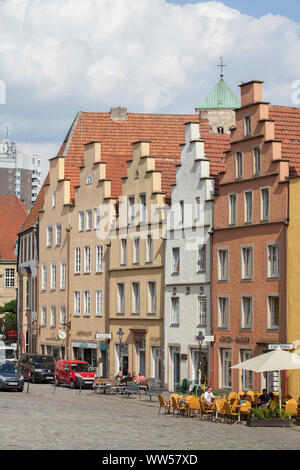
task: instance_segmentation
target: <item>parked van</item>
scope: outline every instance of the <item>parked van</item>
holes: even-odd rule
[[[61,385],[69,385],[71,389],[82,387],[90,387],[92,388],[95,375],[95,370],[91,367],[89,363],[85,361],[73,360],[59,360],[56,362],[55,373],[55,383],[57,386]]]
[[[0,347],[0,362],[5,361],[11,361],[13,362],[17,360],[16,351],[16,346],[8,345],[7,345],[3,342],[1,342]]]
[[[39,382],[53,382],[54,380],[55,359],[51,355],[31,354],[22,354],[19,359],[19,368],[24,377],[27,381],[29,376],[32,383]]]

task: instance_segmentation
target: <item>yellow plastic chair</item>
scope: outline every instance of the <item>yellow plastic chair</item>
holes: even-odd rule
[[[238,394],[238,398],[240,401],[241,397],[245,396],[245,392],[243,391],[239,391]]]
[[[298,404],[296,400],[292,399],[289,399],[285,407],[285,412],[291,415],[292,416],[297,416],[298,414]]]
[[[173,395],[172,399],[173,413],[173,415],[175,415],[177,410],[177,415],[181,415],[185,416],[187,413],[188,408],[188,404],[181,405],[178,398],[175,398]]]
[[[235,400],[239,397],[238,396],[236,392],[230,392],[227,398],[228,403],[229,402],[233,399]]]
[[[231,425],[232,424],[238,420],[239,414],[238,412],[232,410],[232,409],[228,402],[226,401],[223,408],[226,419],[228,419],[231,421]]]
[[[160,408],[158,413],[159,415],[162,408],[164,409],[164,415],[168,409],[168,413],[170,414],[170,410],[172,406],[171,404],[166,402],[162,394],[159,394],[158,397]]]
[[[190,414],[192,413],[196,413],[196,411],[199,415],[199,418],[201,418],[201,408],[200,399],[199,397],[195,397],[193,396],[191,400],[189,402],[188,416],[192,415]]]

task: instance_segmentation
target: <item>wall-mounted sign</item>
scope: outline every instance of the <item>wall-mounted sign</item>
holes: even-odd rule
[[[205,336],[205,341],[208,342],[214,342],[215,341],[215,337],[213,336]]]
[[[293,350],[294,348],[294,344],[269,344],[268,347],[269,350],[274,350],[278,349],[287,350]]]
[[[96,339],[110,339],[112,338],[112,334],[110,333],[96,333]]]
[[[181,354],[180,357],[181,360],[187,360],[188,356],[187,354]]]

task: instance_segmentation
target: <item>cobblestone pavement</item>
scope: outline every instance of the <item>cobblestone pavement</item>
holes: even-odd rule
[[[158,401],[154,397],[152,402],[148,397],[133,397],[95,394],[92,390],[83,390],[80,395],[78,390],[71,390],[65,387],[55,388],[48,384],[30,384],[30,392],[26,393],[26,385],[23,393],[0,391],[0,449],[39,450],[77,450],[153,450],[252,449],[300,449],[300,427],[284,428],[248,428],[244,424],[238,425],[211,422],[194,418],[189,419],[178,416],[158,414]]]

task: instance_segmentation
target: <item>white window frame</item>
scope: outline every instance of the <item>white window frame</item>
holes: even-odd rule
[[[147,295],[148,299],[147,304],[147,313],[150,314],[156,314],[157,312],[157,282],[151,280],[147,282]]]
[[[62,243],[62,227],[61,223],[57,223],[59,224],[56,224],[56,246],[60,246]]]
[[[242,295],[241,298],[241,329],[245,329],[250,330],[253,328],[253,296],[249,295]],[[245,310],[249,307],[249,311]],[[247,306],[247,301],[249,301],[249,303]]]
[[[237,193],[232,193],[228,195],[228,205],[229,209],[228,215],[229,215],[228,219],[228,223],[229,225],[234,226],[237,224]],[[235,202],[234,209],[233,211],[233,202],[232,204],[233,198]]]
[[[171,272],[174,276],[174,274],[178,275],[180,272],[180,247],[172,247],[172,261]],[[179,255],[174,256],[176,252]]]
[[[81,247],[75,247],[74,250],[74,273],[76,274],[81,273]]]
[[[50,266],[51,266],[50,269],[51,276],[50,283],[50,290],[56,290],[57,280],[57,267],[56,262],[52,262]]]
[[[263,221],[268,221],[270,218],[270,187],[262,187],[264,188],[260,188],[260,220]],[[266,201],[264,195],[264,194],[268,194],[267,205],[267,212],[265,203]]]
[[[267,278],[270,279],[277,279],[277,281],[280,277],[280,245],[279,241],[274,243],[268,243],[266,247],[267,249]],[[271,250],[273,251],[274,247],[278,253],[275,255],[278,259],[274,261],[274,256],[272,252],[271,254]],[[276,270],[273,269],[274,264],[276,264]]]
[[[247,224],[251,224],[253,221],[253,190],[249,189],[251,190],[248,190],[244,191],[244,223]],[[249,217],[250,213],[249,208],[249,201],[251,201],[251,217]],[[248,198],[248,195],[251,195],[251,198]]]
[[[236,179],[241,179],[243,176],[243,152],[241,151],[237,151],[235,156],[236,168]]]
[[[94,229],[96,230],[100,229],[100,208],[95,208],[94,211]]]
[[[279,330],[280,326],[280,319],[281,313],[280,302],[280,298],[279,294],[268,294],[267,297],[267,328],[271,330]],[[278,314],[279,318],[278,321],[278,325],[277,325],[273,322],[273,318],[274,316],[272,311],[272,307],[270,301],[270,300],[274,298],[278,299]]]
[[[85,219],[84,215],[84,211],[79,211],[78,216],[78,231],[80,232],[84,231],[84,219]]]
[[[135,197],[133,196],[129,196],[128,199],[128,221],[129,223],[133,223],[135,219]]]
[[[47,290],[47,265],[46,263],[42,263],[41,270],[41,290]]]
[[[96,300],[95,304],[96,304],[95,312],[95,316],[98,317],[103,317],[103,290],[96,290]]]
[[[140,223],[146,223],[147,221],[147,204],[146,193],[143,193],[139,195],[140,203]]]
[[[140,262],[140,238],[138,237],[134,237],[132,241],[133,251],[133,258],[132,263],[135,264],[139,264]]]
[[[223,329],[228,329],[229,327],[229,297],[226,295],[220,295],[217,300],[218,304],[218,328]],[[224,304],[225,306],[225,310],[223,310]]]
[[[84,302],[83,315],[86,316],[90,316],[91,314],[91,298],[90,291],[88,290],[84,290],[83,295],[84,293]]]
[[[132,314],[140,314],[140,282],[136,281],[132,281],[131,284],[132,302]]]
[[[200,273],[206,272],[207,266],[206,262],[207,260],[207,253],[206,244],[202,244],[204,245],[198,245],[197,254],[197,272]]]
[[[96,273],[102,273],[103,271],[103,263],[104,249],[103,245],[96,245]]]
[[[205,296],[198,296],[197,303],[197,313],[198,321],[197,326],[200,327],[207,327],[207,297]]]
[[[56,191],[52,192],[52,208],[55,208],[56,206],[56,192],[54,192]]]
[[[74,290],[74,316],[80,316],[81,312],[81,292],[76,290],[75,292]]]
[[[251,136],[252,134],[252,130],[251,115],[248,115],[244,116],[244,135],[247,136]]]
[[[55,328],[56,326],[56,308],[55,306],[51,306],[50,309],[50,326],[51,328]]]
[[[61,290],[65,290],[66,288],[66,262],[64,261],[60,263],[60,288]]]
[[[254,257],[253,254],[254,253],[253,246],[241,246],[241,279],[244,280],[252,280],[253,278]],[[247,265],[247,261],[248,261],[246,256],[249,250],[250,254],[251,252],[250,259],[250,273],[249,270],[249,266]]]
[[[218,248],[217,250],[218,270],[218,281],[227,282],[229,279],[229,249],[227,248]]]
[[[222,388],[227,389],[232,389],[232,368],[231,370],[232,363],[232,349],[226,348],[221,348],[221,357],[222,377]],[[230,357],[226,357],[226,353],[230,353]],[[227,377],[229,378],[228,382],[227,381]],[[230,379],[231,383],[229,383]]]
[[[117,288],[117,313],[121,314],[125,314],[125,283],[121,282],[117,282],[116,286]],[[121,293],[120,288],[122,285],[122,292],[123,296],[121,298]]]
[[[153,234],[148,234],[146,240],[146,263],[153,263],[154,253],[154,241],[152,235]]]
[[[170,325],[173,326],[179,326],[180,322],[180,301],[178,296],[174,296],[170,298]],[[177,306],[176,307],[176,308],[173,307]]]
[[[64,306],[60,306],[60,325],[65,324],[66,322],[66,307]]]
[[[259,176],[261,173],[261,150],[259,146],[253,148],[253,175],[255,176]]]
[[[5,284],[4,282],[5,288],[14,288],[15,286],[15,272],[14,268],[5,268]]]
[[[41,309],[41,325],[42,327],[46,327],[47,325],[47,308],[46,306],[42,306]]]
[[[86,212],[86,231],[88,231],[92,230],[92,211],[91,209],[87,209]]]
[[[91,273],[91,250],[90,246],[85,246],[84,249],[84,273]]]
[[[48,225],[47,228],[47,248],[51,248],[52,247],[52,243],[53,229],[52,225]]]
[[[127,238],[121,238],[120,241],[120,265],[127,265]]]

